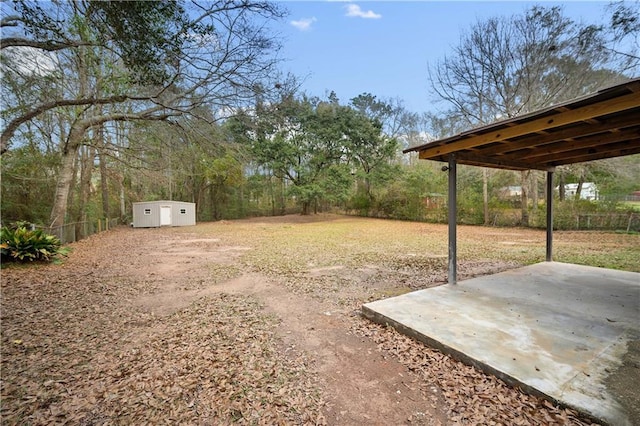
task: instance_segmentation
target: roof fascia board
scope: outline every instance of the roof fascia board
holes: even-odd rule
[[[584,127],[577,127],[566,129],[551,133],[543,133],[533,134],[525,139],[514,142],[504,141],[498,146],[482,149],[482,154],[487,155],[504,154],[523,149],[529,148],[533,145],[541,145],[550,144],[574,138],[591,136],[614,130],[621,130],[627,127],[637,125],[639,120],[640,110],[637,117],[635,114],[625,114],[624,116],[604,120],[601,123],[589,125],[585,133]]]
[[[501,129],[491,131],[487,133],[458,140],[445,145],[435,142],[438,146],[419,148],[420,158],[426,159],[449,154],[457,151],[476,147],[486,144],[500,141],[565,125],[598,117],[604,115],[615,113],[640,106],[640,96],[636,93],[632,93],[623,96],[588,105],[578,108],[535,119]]]
[[[640,154],[640,140],[630,141],[636,145],[629,148],[620,149],[613,151],[602,152],[593,154],[589,154],[582,156],[577,156],[567,160],[563,162],[563,165],[568,164],[572,164],[585,162],[606,159],[637,154]]]
[[[588,161],[586,160],[582,160],[576,161],[576,159],[589,158],[608,158],[607,156],[613,157],[627,154],[621,154],[619,153],[635,150],[633,149],[640,150],[640,146],[638,146],[639,138],[634,139],[628,139],[622,142],[614,143],[609,145],[605,145],[602,149],[596,150],[592,148],[582,148],[566,152],[551,154],[534,159],[533,161],[540,164],[555,164],[559,165],[566,164],[571,164],[577,162]]]
[[[632,131],[611,133],[604,135],[598,135],[582,139],[570,141],[560,141],[554,144],[550,144],[524,152],[513,153],[519,160],[533,161],[537,161],[539,157],[582,149],[589,148],[597,148],[601,147],[606,151],[607,145],[626,141],[630,139],[636,139],[640,137],[640,130],[635,129]],[[506,155],[505,158],[510,158],[512,155]]]

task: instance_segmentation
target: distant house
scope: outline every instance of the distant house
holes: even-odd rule
[[[499,193],[500,197],[504,198],[519,197],[522,195],[522,187],[520,186],[508,186],[500,188]]]
[[[583,182],[580,193],[580,199],[587,200],[599,200],[599,192],[594,182]],[[578,187],[578,183],[565,184],[565,198],[574,198],[576,194]]]

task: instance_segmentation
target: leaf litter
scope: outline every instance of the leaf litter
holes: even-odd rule
[[[387,221],[382,231],[376,221],[322,217],[297,219],[290,217],[278,219],[221,222],[183,229],[133,230],[123,227],[91,237],[73,245],[74,250],[62,265],[6,268],[2,271],[1,327],[2,337],[2,405],[0,409],[3,424],[349,424],[344,418],[331,413],[329,401],[338,395],[348,408],[350,395],[341,395],[339,379],[329,384],[305,333],[291,333],[283,319],[266,308],[260,294],[228,293],[210,290],[244,273],[260,274],[287,294],[298,295],[295,303],[307,303],[309,312],[332,313],[318,316],[335,322],[353,337],[340,342],[348,346],[355,336],[363,346],[400,366],[403,386],[394,391],[407,424],[591,424],[572,410],[565,409],[507,386],[504,382],[385,327],[371,323],[357,315],[361,304],[391,294],[440,284],[447,274],[438,243],[427,242],[427,251],[437,254],[419,254],[410,235],[432,232],[427,226]],[[471,274],[495,272],[518,265],[518,259],[490,263],[474,256],[461,264],[461,271]],[[321,324],[301,315],[299,328],[327,334]],[[163,300],[164,308],[136,303],[141,297],[177,295]],[[375,384],[379,365],[363,372],[357,365],[349,367]],[[362,414],[374,424],[386,423],[373,412]],[[401,237],[407,245],[388,243]],[[149,256],[149,246],[155,247],[154,256]],[[375,401],[376,395],[359,395]],[[346,347],[344,351],[364,350]]]

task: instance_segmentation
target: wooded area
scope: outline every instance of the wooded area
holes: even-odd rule
[[[325,98],[301,92],[299,77],[279,72],[279,40],[268,24],[287,16],[280,4],[260,1],[217,1],[202,4],[189,2],[58,2],[17,1],[3,5],[1,50],[2,88],[2,223],[23,220],[50,227],[116,217],[123,223],[131,221],[131,202],[166,199],[196,202],[198,221],[335,210],[360,215],[446,222],[446,177],[439,165],[402,155],[400,150],[505,118],[516,117],[638,76],[640,58],[638,4],[611,3],[599,24],[583,24],[568,19],[558,7],[533,7],[516,16],[478,21],[443,60],[430,66],[424,73],[447,109],[439,112],[408,112],[401,99],[383,99],[369,92],[345,101],[333,92]],[[557,171],[558,198],[557,227],[573,228],[582,214],[620,216],[603,227],[640,229],[640,221],[631,226],[634,205],[621,203],[640,187],[640,158],[636,156],[560,167]],[[462,167],[459,172],[459,220],[464,223],[544,226],[542,172],[518,172]],[[599,200],[580,200],[581,187],[589,181],[598,186]],[[565,184],[577,184],[577,192],[566,198]],[[504,194],[509,187],[520,187],[516,195]]]

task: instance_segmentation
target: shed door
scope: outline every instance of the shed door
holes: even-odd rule
[[[171,210],[172,210],[171,206],[161,206],[160,209],[160,226],[167,225],[171,225],[172,223]]]

